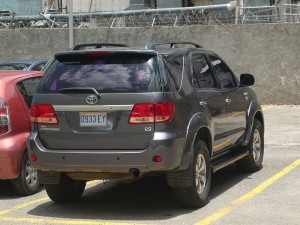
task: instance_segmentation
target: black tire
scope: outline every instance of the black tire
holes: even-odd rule
[[[27,152],[25,152],[22,159],[21,164],[20,170],[19,177],[16,178],[11,180],[12,185],[15,191],[19,194],[23,196],[32,195],[40,191],[40,186],[37,173],[37,170],[33,168],[27,154]]]
[[[206,144],[202,141],[198,141],[195,146],[194,153],[191,165],[188,171],[188,175],[192,182],[192,187],[177,187],[173,188],[174,193],[175,197],[180,204],[185,207],[192,208],[198,208],[204,206],[207,202],[207,200],[210,188],[211,180],[211,165],[209,152]],[[201,166],[197,168],[197,164],[203,165]],[[196,171],[198,169],[198,176]],[[202,173],[202,176],[199,175]]]
[[[80,199],[84,191],[86,185],[86,181],[76,180],[70,178],[66,175],[65,174],[61,174],[60,183],[58,184],[46,184],[45,187],[46,191],[48,195],[51,200],[57,203],[63,203],[74,202]]]
[[[240,160],[236,162],[236,166],[241,170],[245,172],[250,172],[250,173],[258,171],[262,168],[262,165],[264,153],[264,130],[262,125],[260,121],[256,119],[255,119],[253,123],[253,127],[249,143],[247,147],[246,147],[249,151],[249,156]]]

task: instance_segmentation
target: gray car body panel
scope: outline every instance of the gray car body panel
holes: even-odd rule
[[[142,173],[150,172],[171,171],[178,169],[180,164],[185,140],[185,132],[177,133],[171,133],[157,132],[148,148],[141,150],[78,150],[50,150],[45,148],[40,141],[36,132],[32,132],[28,139],[28,147],[30,150],[30,154],[34,154],[37,156],[38,160],[34,162],[34,167],[44,171],[75,172],[113,172],[128,173],[132,169],[137,169]],[[159,164],[152,161],[152,159],[156,155],[160,155],[164,160]]]
[[[124,93],[102,93],[98,103],[90,107],[85,102],[89,94],[73,94],[63,93],[49,94],[37,93],[33,100],[33,104],[48,104],[53,105],[59,121],[59,125],[34,125],[28,140],[28,153],[36,155],[37,160],[32,162],[33,166],[41,171],[58,172],[92,172],[127,173],[133,169],[138,169],[141,173],[162,172],[172,173],[186,170],[190,164],[194,149],[194,145],[200,131],[204,129],[208,132],[210,137],[207,144],[210,148],[211,158],[217,157],[238,146],[246,145],[249,140],[254,118],[257,112],[262,112],[254,92],[248,87],[236,87],[235,93],[240,94],[244,91],[248,92],[247,106],[243,109],[241,118],[247,122],[242,131],[226,130],[226,118],[231,115],[227,112],[228,106],[225,102],[224,91],[217,87],[211,90],[197,90],[192,87],[191,63],[189,59],[189,54],[195,52],[202,54],[215,54],[201,49],[193,50],[184,49],[146,50],[107,49],[104,51],[123,52],[144,52],[151,55],[167,55],[177,51],[184,57],[182,79],[179,90],[170,92]],[[129,124],[128,120],[132,107],[138,103],[156,103],[159,102],[175,102],[175,111],[173,119],[167,123],[144,124]],[[78,127],[78,112],[83,111],[97,111],[99,110],[108,112],[108,121],[112,122],[112,127],[83,129]],[[162,157],[162,161],[158,163],[153,161],[153,157],[158,155]],[[229,141],[229,135],[233,135],[233,141]],[[60,54],[63,55],[72,55],[72,52]],[[202,105],[202,101],[206,101],[207,105]],[[234,110],[231,114],[237,114]],[[79,52],[83,54],[84,50]]]

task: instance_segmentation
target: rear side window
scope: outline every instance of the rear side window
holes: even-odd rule
[[[84,87],[95,88],[99,93],[112,92],[157,92],[164,91],[167,85],[166,80],[157,68],[157,56],[146,54],[115,54],[103,55],[103,56],[92,55],[74,54],[58,56],[49,67],[48,67],[41,85],[38,91],[40,93],[58,93],[60,89],[79,87]]]
[[[37,88],[37,87],[41,80],[41,77],[34,77],[36,78],[32,78],[26,79],[17,83],[17,85],[16,85],[18,89],[22,95],[24,100],[29,108],[31,107],[31,104],[33,96]]]
[[[167,86],[171,89],[168,91],[177,91],[180,89],[182,81],[183,73],[183,67],[184,61],[182,56],[180,55],[170,54],[172,55],[163,55],[162,58],[163,64],[163,68],[160,70],[164,71],[167,81],[169,85]]]

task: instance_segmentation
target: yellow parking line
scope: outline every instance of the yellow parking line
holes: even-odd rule
[[[223,142],[213,147],[213,151],[214,150],[221,147],[222,146],[223,146],[229,142],[230,141],[232,140],[230,139],[228,139]]]
[[[240,112],[236,113],[232,115],[228,116],[228,118],[232,118],[238,115],[243,114],[245,113],[243,112]]]
[[[50,198],[46,197],[44,198],[43,198],[36,200],[21,204],[14,207],[10,209],[0,211],[0,215],[3,215],[19,209],[27,207],[31,205],[37,204],[38,203],[49,200],[49,199]]]
[[[235,200],[229,205],[207,217],[201,221],[198,222],[194,225],[208,225],[221,218],[228,214],[232,211],[239,205],[244,202],[254,197],[263,191],[279,179],[283,177],[283,176],[287,174],[298,166],[300,165],[300,159],[298,159],[287,167],[256,187],[252,190],[246,194]]]
[[[268,106],[270,107],[262,108],[263,111],[273,108],[272,106]]]
[[[42,198],[32,201],[20,204],[9,209],[0,211],[0,215],[8,214],[9,213],[13,211],[21,209],[35,204],[49,200],[49,198],[47,197],[43,198]],[[90,181],[86,184],[90,185],[94,184],[100,181],[98,180],[93,180],[95,181]],[[0,220],[1,222],[1,218]]]
[[[0,217],[0,221],[14,222],[31,223],[37,223],[56,224],[75,225],[145,225],[147,224],[128,223],[111,222],[97,221],[92,221],[72,220],[66,220],[52,219],[48,219],[28,218],[18,218],[4,217]]]
[[[232,118],[237,116],[238,115],[245,113],[243,112],[238,112],[232,115],[228,116],[228,118]],[[273,108],[273,106],[269,106],[261,109],[264,111],[272,108]]]
[[[98,180],[95,180],[87,182],[87,185],[91,185],[97,183],[101,183],[103,182]]]

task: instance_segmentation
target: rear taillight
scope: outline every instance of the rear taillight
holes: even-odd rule
[[[161,123],[169,121],[173,118],[174,113],[175,109],[175,103],[173,102],[167,102],[163,103],[159,103],[151,104],[153,103],[138,104],[134,105],[134,106],[130,115],[129,119],[129,123],[132,124],[142,124],[157,123]]]
[[[8,105],[1,97],[0,100],[0,135],[2,135],[9,132],[11,129],[10,117],[9,112]]]
[[[156,123],[160,123],[170,121],[173,117],[175,109],[175,103],[173,102],[167,102],[165,103],[159,103],[155,104],[155,121]]]
[[[33,104],[31,107],[31,120],[33,123],[44,124],[58,124],[58,120],[55,112],[52,106],[51,105],[43,104]]]

